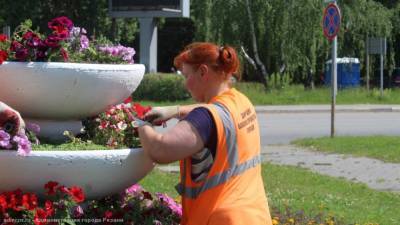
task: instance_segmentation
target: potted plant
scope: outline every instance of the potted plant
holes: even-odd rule
[[[83,28],[75,27],[67,17],[58,17],[49,22],[48,27],[52,30],[48,36],[33,30],[30,21],[26,21],[17,28],[10,39],[0,34],[0,100],[17,110],[28,123],[33,122],[39,125],[40,131],[39,135],[57,139],[63,136],[65,130],[77,133],[82,127],[81,120],[98,114],[123,101],[134,91],[141,81],[145,70],[144,65],[133,63],[134,50],[120,45],[115,46],[104,38],[99,38],[90,42]],[[14,151],[0,151],[0,190],[11,190],[17,188],[39,193],[41,192],[43,184],[50,180],[55,180],[68,186],[77,185],[83,188],[89,198],[94,198],[117,192],[136,182],[148,173],[154,166],[152,162],[143,152],[141,148],[136,148],[133,144],[123,149],[108,151],[34,151],[22,158]],[[0,146],[8,141],[14,140],[14,137],[0,137]],[[138,112],[130,111],[125,108],[135,109],[133,106],[124,108],[126,115]],[[105,140],[108,136],[97,130],[98,134],[104,135],[96,140]],[[19,142],[14,142],[14,148],[21,148]],[[115,142],[110,141],[112,147],[116,147]],[[125,131],[117,126],[123,135]]]

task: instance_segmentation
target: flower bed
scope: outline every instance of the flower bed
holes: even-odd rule
[[[168,196],[164,194],[158,193],[154,195],[146,191],[139,185],[134,185],[128,188],[122,193],[97,200],[85,201],[85,194],[80,187],[74,186],[70,187],[66,187],[53,181],[50,181],[44,185],[47,194],[41,197],[33,193],[27,193],[19,189],[12,191],[0,193],[0,221],[7,225],[18,224],[33,224],[37,225],[54,224],[156,224],[179,224],[180,219],[182,212],[181,206]]]
[[[10,40],[4,35],[0,33],[0,66],[4,60],[19,61],[40,61],[44,62],[49,61],[79,62],[94,63],[133,63],[133,56],[135,52],[134,48],[125,47],[119,44],[115,45],[110,41],[104,37],[100,37],[96,39],[89,40],[85,29],[80,27],[76,27],[71,20],[66,17],[57,17],[48,22],[51,33],[47,35],[41,33],[37,30],[33,30],[31,21],[27,20],[16,28]]]

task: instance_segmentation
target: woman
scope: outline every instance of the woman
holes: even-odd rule
[[[170,130],[163,134],[158,133],[150,126],[143,126],[139,128],[139,136],[145,153],[157,163],[168,163],[180,160],[181,182],[176,188],[182,197],[183,215],[181,224],[194,225],[213,224],[217,225],[244,224],[249,225],[272,224],[261,175],[260,142],[259,128],[254,107],[246,97],[231,86],[233,76],[239,78],[239,62],[237,54],[233,48],[228,46],[220,47],[211,43],[195,43],[188,46],[175,58],[174,64],[184,74],[186,87],[194,99],[200,104],[185,106],[156,107],[145,115],[155,124],[174,117],[182,120]]]

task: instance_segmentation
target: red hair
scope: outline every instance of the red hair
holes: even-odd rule
[[[221,47],[216,45],[212,43],[204,42],[197,42],[188,45],[180,54],[175,57],[174,62],[174,66],[182,71],[182,64],[184,63],[189,64],[196,67],[200,66],[201,64],[205,64],[213,68],[215,71],[220,72],[227,78],[231,75],[235,76],[239,81],[240,77],[240,63],[235,49],[231,47],[226,45]]]

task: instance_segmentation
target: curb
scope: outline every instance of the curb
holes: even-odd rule
[[[257,113],[306,113],[304,112],[316,113],[331,112],[331,105],[296,105],[288,106],[286,105],[282,106],[278,106],[255,106]],[[353,112],[355,113],[360,112],[400,112],[400,105],[336,105],[335,112]]]

